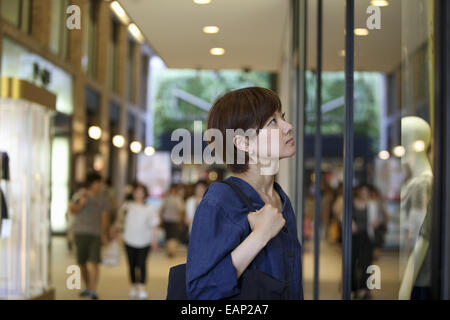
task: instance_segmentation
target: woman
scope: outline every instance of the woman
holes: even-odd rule
[[[368,209],[370,197],[368,186],[364,184],[355,189],[355,196],[353,200],[352,231],[352,289],[355,299],[370,299],[370,293],[366,283],[368,278],[367,269],[372,263],[373,257],[373,245],[369,238],[368,229]]]
[[[251,267],[287,284],[288,297],[292,299],[303,299],[301,259],[301,247],[297,237],[295,215],[289,199],[280,186],[274,180],[274,173],[267,175],[262,173],[268,160],[272,161],[290,157],[296,153],[292,126],[284,119],[279,98],[275,93],[267,89],[254,87],[233,91],[218,99],[213,106],[208,116],[208,127],[220,130],[224,139],[224,145],[231,141],[223,150],[215,150],[226,160],[232,151],[231,159],[236,161],[227,164],[234,175],[227,179],[239,187],[250,200],[257,211],[251,213],[236,191],[226,184],[218,182],[211,184],[196,211],[189,245],[186,272],[186,286],[188,299],[217,299],[228,298],[240,293],[239,280],[247,268]],[[249,137],[237,134],[230,138],[226,134],[226,129],[256,129],[257,135]],[[263,153],[261,146],[271,150],[275,145],[279,154]],[[245,155],[245,162],[236,162],[238,149]]]
[[[173,258],[175,255],[177,249],[181,231],[181,225],[185,206],[183,198],[183,189],[184,189],[182,185],[172,184],[169,189],[169,193],[165,199],[164,199],[160,209],[160,216],[163,222],[163,226],[165,231],[166,243],[166,253],[169,258]]]
[[[207,186],[207,182],[203,180],[199,180],[194,186],[194,194],[186,200],[186,212],[185,223],[188,227],[189,231],[189,235],[191,233],[192,225],[195,213],[196,210],[199,204],[203,197],[205,190],[206,192]]]
[[[146,263],[150,247],[155,250],[158,248],[158,228],[160,221],[158,213],[151,206],[146,204],[145,201],[148,196],[147,188],[143,185],[139,183],[133,186],[132,193],[132,200],[126,201],[119,210],[118,217],[115,224],[116,231],[121,229],[120,225],[124,225],[123,239],[128,257],[130,279],[132,287],[129,294],[130,298],[146,299],[148,296],[145,290],[146,278]],[[136,271],[140,272],[138,278]]]

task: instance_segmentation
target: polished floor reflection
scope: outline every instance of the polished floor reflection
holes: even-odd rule
[[[320,268],[320,299],[341,299],[341,247],[323,242],[321,247]],[[167,257],[163,248],[151,253],[148,263],[148,277],[147,290],[149,294],[149,299],[165,299],[167,287],[168,271],[170,267],[185,262],[186,258],[186,247],[180,247],[176,256],[171,259]],[[56,292],[56,299],[78,299],[79,290],[69,290],[66,286],[67,275],[66,270],[69,265],[75,264],[75,256],[68,250],[65,238],[61,237],[52,237],[52,265],[51,280]],[[100,299],[128,299],[129,288],[128,273],[125,255],[122,254],[119,267],[110,267],[102,266],[98,292]],[[396,251],[383,250],[379,252],[378,257],[374,263],[380,267],[381,273],[381,290],[372,290],[372,299],[397,299],[399,286],[398,275],[398,255]],[[313,251],[312,242],[305,243],[304,266],[304,287],[305,299],[312,299],[313,275]]]
[[[320,250],[320,265],[319,298],[322,300],[340,300],[342,297],[341,287],[342,287],[341,277],[342,271],[342,253],[340,245],[331,245],[323,240]],[[398,299],[399,281],[398,258],[398,251],[390,250],[381,250],[377,253],[373,264],[380,267],[381,277],[381,290],[371,290],[372,299],[377,300],[394,300]],[[314,258],[312,242],[307,242],[304,247],[305,251],[304,256],[304,291],[305,299],[313,299]]]

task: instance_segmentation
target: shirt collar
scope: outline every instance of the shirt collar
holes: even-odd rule
[[[226,179],[229,179],[240,187],[243,192],[248,196],[253,203],[257,204],[258,207],[262,208],[265,204],[265,203],[259,194],[249,183],[242,179],[238,177],[232,176]],[[279,193],[282,203],[282,212],[284,212],[286,207],[286,201],[287,203],[286,195],[279,184],[275,181],[274,182],[274,186],[275,190]]]

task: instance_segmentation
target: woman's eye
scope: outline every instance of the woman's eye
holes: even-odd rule
[[[267,124],[270,125],[272,124],[275,123],[275,119],[273,119]]]

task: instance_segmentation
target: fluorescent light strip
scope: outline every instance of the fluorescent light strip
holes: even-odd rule
[[[138,42],[142,43],[144,42],[144,38],[138,27],[133,23],[131,23],[128,27],[128,29],[129,31]]]
[[[110,5],[111,8],[119,19],[125,24],[128,25],[130,21],[129,17],[128,16],[123,8],[117,1],[113,1]]]

